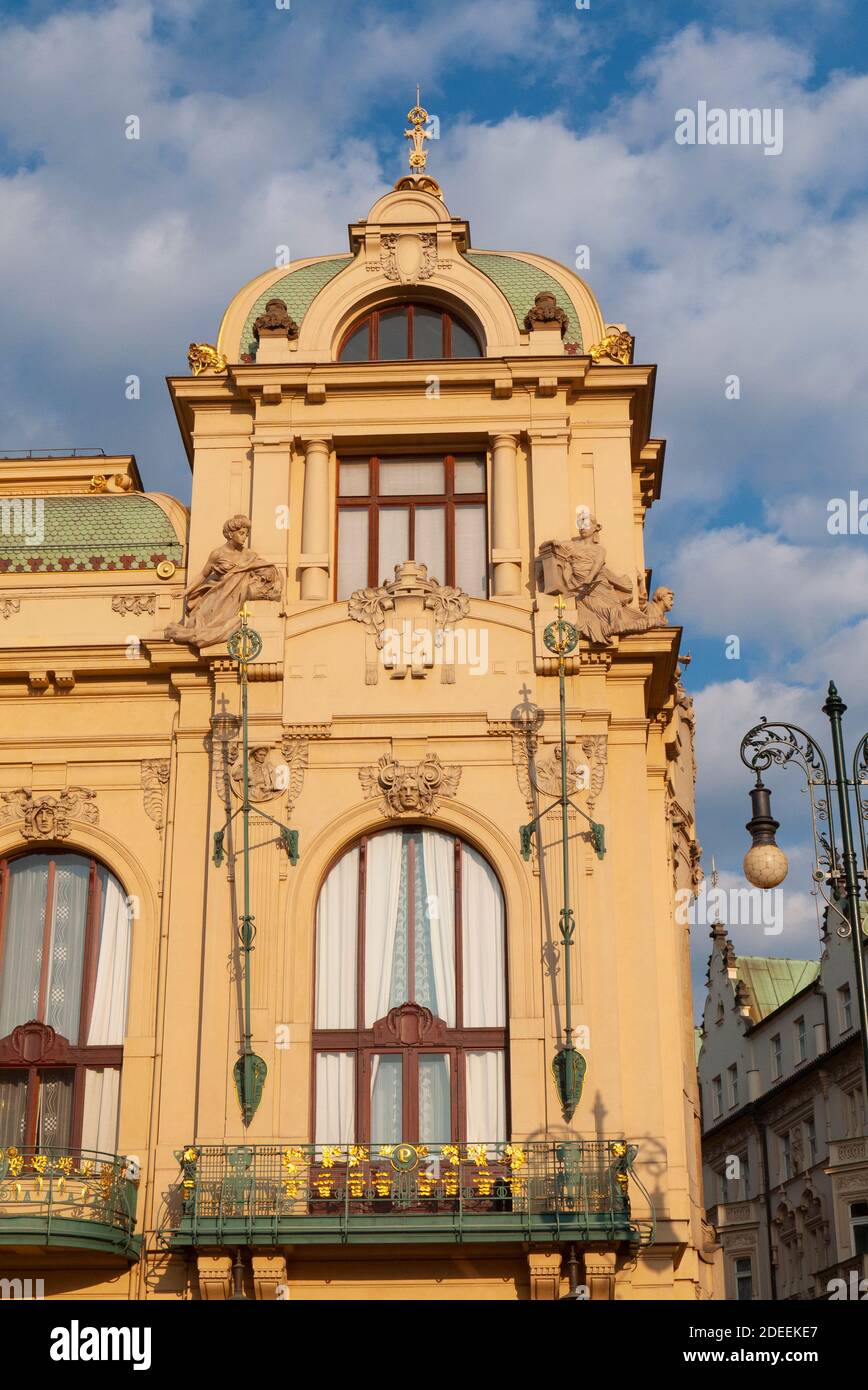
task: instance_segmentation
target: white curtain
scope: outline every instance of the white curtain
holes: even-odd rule
[[[419,1083],[419,1140],[428,1144],[447,1144],[451,1138],[451,1111],[450,1058],[448,1054],[421,1054],[418,1061]]]
[[[99,945],[99,952],[92,1011],[86,1043],[91,1046],[122,1046],[125,1038],[132,929],[131,916],[126,897],[119,883],[112,875],[106,874],[103,878],[103,905]]]
[[[454,886],[455,878],[454,839],[446,833],[422,830],[423,859],[427,899],[425,910],[425,924],[429,932],[434,982],[435,999],[419,1001],[425,1003],[451,1027],[455,1027],[455,901]]]
[[[36,1018],[38,1010],[39,990],[48,866],[48,856],[29,856],[10,865],[8,876],[8,901],[2,978],[0,982],[0,1038],[5,1037],[17,1026]]]
[[[347,1144],[355,1141],[355,1056],[351,1053],[319,1053],[316,1057],[316,1092],[315,1141],[316,1145],[331,1144]]]
[[[82,1130],[82,1149],[111,1154],[116,1152],[117,1139],[120,1081],[120,1070],[111,1068],[86,1070]]]
[[[505,917],[502,893],[496,875],[485,859],[465,844],[462,848],[462,905],[463,999],[464,1025],[468,1027],[505,1027]]]
[[[467,1142],[493,1144],[506,1139],[505,1062],[504,1053],[495,1051],[466,1053],[466,1096]]]
[[[90,868],[88,862],[77,859],[57,860],[55,870],[50,945],[50,960],[46,993],[45,1022],[75,1046],[79,1041],[82,972],[86,929]]]
[[[373,1060],[371,1086],[371,1144],[398,1144],[403,1139],[403,1059],[399,1056],[386,1054],[375,1056]]]
[[[357,970],[359,851],[357,847],[345,854],[331,870],[320,892],[317,911],[316,982],[315,1028],[355,1028],[357,1024]]]
[[[388,1013],[396,935],[399,917],[401,875],[403,852],[403,834],[399,831],[388,831],[369,839],[367,846],[365,918],[365,993],[364,1026],[368,1027]]]

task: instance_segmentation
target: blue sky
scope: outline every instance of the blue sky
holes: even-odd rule
[[[867,489],[865,409],[868,396],[867,9],[859,0],[726,0],[713,6],[680,0],[593,0],[585,11],[569,0],[442,0],[435,6],[403,0],[292,0],[288,11],[267,0],[228,4],[181,0],[86,5],[6,2],[0,8],[0,296],[8,329],[0,369],[0,448],[93,445],[137,455],[147,486],[189,497],[189,479],[163,377],[183,370],[189,340],[214,341],[222,310],[240,285],[273,263],[275,246],[288,242],[294,257],[346,249],[346,228],[405,167],[402,133],[417,81],[442,133],[429,158],[452,212],[470,219],[475,246],[538,250],[570,265],[580,243],[592,251],[587,277],[609,321],[626,321],[637,338],[637,358],[660,364],[654,432],[669,439],[663,494],[648,523],[648,553],[657,583],[671,583],[693,661],[686,679],[698,707],[700,838],[729,886],[740,882],[748,783],[738,759],[739,736],[763,713],[795,718],[820,732],[823,689],[832,676],[847,700],[853,736],[868,726],[868,537],[827,534],[828,499]],[[734,924],[735,945],[743,952],[814,956],[817,949],[805,799],[792,771],[775,779],[782,843],[792,856],[781,936]],[[698,102],[783,110],[784,151],[675,145],[674,112]],[[697,980],[705,973],[706,928],[693,932]],[[125,378],[141,376],[141,400],[125,400]],[[741,379],[740,399],[727,400],[723,383],[733,373]],[[141,140],[123,138],[129,114],[141,118]],[[728,660],[726,638],[739,637],[740,659]]]

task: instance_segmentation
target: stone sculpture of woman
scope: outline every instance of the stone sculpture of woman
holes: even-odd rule
[[[195,579],[186,592],[185,617],[181,623],[168,625],[164,633],[168,639],[201,647],[223,640],[237,626],[239,611],[245,602],[256,599],[277,600],[281,597],[282,587],[278,569],[246,546],[251,527],[250,519],[240,513],[227,520],[223,527],[226,544],[218,547],[210,554],[199,576]]]
[[[615,574],[606,564],[606,552],[600,541],[601,525],[594,517],[586,514],[577,535],[567,542],[549,541],[541,547],[546,591],[572,595],[575,599],[579,632],[593,642],[607,644],[613,636],[646,631],[650,628],[666,625],[666,614],[671,609],[674,596],[670,590],[657,589],[650,603],[646,602],[640,607],[632,606],[633,586],[629,577]]]

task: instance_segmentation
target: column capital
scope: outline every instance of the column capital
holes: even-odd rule
[[[334,445],[334,436],[323,431],[300,431],[295,433],[295,440],[305,453],[313,446],[320,445],[330,452]]]
[[[489,438],[493,447],[503,446],[517,449],[518,445],[518,433],[503,430],[489,431]]]

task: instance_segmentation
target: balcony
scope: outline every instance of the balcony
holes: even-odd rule
[[[653,1241],[652,1203],[631,1170],[637,1147],[621,1141],[424,1145],[405,1144],[374,1146],[191,1146],[178,1154],[182,1178],[170,1195],[163,1241],[169,1248],[259,1245],[502,1242],[591,1242],[639,1247]],[[632,1180],[643,1194],[647,1216],[638,1220],[631,1215],[629,1188]]]
[[[11,1147],[0,1150],[0,1247],[15,1247],[19,1252],[50,1247],[92,1251],[114,1255],[131,1262],[139,1259],[141,1238],[134,1235],[137,1185],[128,1174],[127,1160],[116,1155],[88,1151],[41,1148]]]

